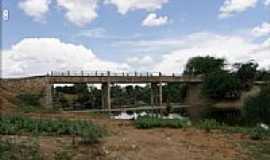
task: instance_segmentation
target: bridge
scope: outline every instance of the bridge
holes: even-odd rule
[[[202,99],[200,95],[201,85],[203,81],[203,78],[199,76],[183,76],[180,74],[173,73],[171,74],[164,74],[160,72],[152,73],[148,72],[144,73],[132,72],[134,73],[114,73],[109,71],[103,72],[85,72],[87,71],[73,72],[69,71],[65,72],[57,72],[53,71],[45,75],[28,77],[11,79],[2,79],[1,84],[3,87],[21,89],[30,91],[34,91],[36,90],[45,94],[45,100],[46,106],[53,106],[54,84],[101,84],[102,94],[102,108],[108,110],[112,110],[111,103],[111,86],[114,84],[149,84],[151,87],[151,106],[162,106],[163,99],[162,98],[163,93],[162,89],[162,85],[169,83],[183,83],[188,85],[188,91],[186,101],[185,99],[186,104],[193,105],[201,103]],[[262,85],[267,84],[264,82],[255,82],[256,85]]]

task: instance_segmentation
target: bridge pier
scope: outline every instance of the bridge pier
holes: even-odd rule
[[[162,104],[163,99],[162,98],[162,83],[151,83],[151,103],[152,107],[154,105],[161,106]]]
[[[111,86],[109,85],[112,85],[108,82],[104,83],[102,83],[102,109],[106,109],[111,110]]]
[[[45,99],[45,104],[46,108],[53,108],[53,98],[54,92],[53,94],[54,90],[54,85],[52,84],[48,84],[46,88]]]

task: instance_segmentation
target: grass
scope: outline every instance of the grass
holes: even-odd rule
[[[75,136],[73,135],[80,136],[82,139],[83,143],[92,143],[97,142],[99,138],[101,138],[105,135],[105,131],[98,126],[88,121],[75,120],[55,119],[34,119],[27,117],[18,115],[12,116],[7,115],[5,116],[1,116],[0,119],[0,134],[5,135],[15,135],[29,133],[33,135],[51,135],[55,136],[60,135],[70,135]]]
[[[160,128],[182,128],[187,126],[189,121],[186,119],[182,120],[180,119],[163,119],[159,117],[151,116],[142,116],[144,117],[139,117],[135,122],[135,126],[140,129]]]
[[[246,142],[242,143],[242,147],[248,150],[250,159],[253,160],[269,160],[270,158],[270,142],[268,141],[248,141],[250,142]]]
[[[35,142],[31,142],[27,141],[17,142],[11,139],[3,140],[0,139],[0,160],[22,160],[20,159],[29,160],[43,160],[39,150],[39,145]]]

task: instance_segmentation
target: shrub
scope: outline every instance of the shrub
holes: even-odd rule
[[[251,97],[250,97],[245,101],[243,109],[243,114],[246,122],[249,124],[263,123],[270,124],[270,86],[266,86],[257,96]]]
[[[135,122],[135,126],[138,128],[142,129],[159,128],[182,128],[188,126],[189,120],[187,119],[163,119],[159,117],[153,116],[142,116],[144,117],[139,117]]]

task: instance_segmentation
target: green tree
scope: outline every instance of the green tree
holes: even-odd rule
[[[225,59],[221,58],[217,58],[208,56],[204,57],[194,57],[190,59],[186,65],[186,67],[184,73],[186,75],[197,75],[206,74],[218,71],[223,70],[225,65]]]
[[[237,69],[236,74],[237,76],[240,80],[241,84],[241,88],[245,90],[247,90],[251,88],[253,84],[254,79],[255,81],[258,65],[257,63],[253,61],[250,61],[246,63],[235,63],[233,66]]]
[[[241,93],[241,90],[240,81],[235,75],[225,71],[217,71],[219,72],[214,72],[207,75],[203,83],[203,88],[202,90],[203,94],[210,98],[215,99],[232,99],[239,98]]]

